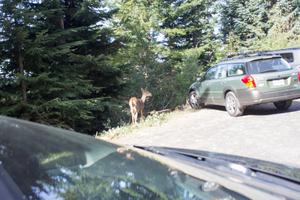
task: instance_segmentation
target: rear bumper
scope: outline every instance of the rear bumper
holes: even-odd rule
[[[270,103],[280,101],[291,100],[300,98],[300,86],[296,88],[283,90],[271,92],[259,92],[258,90],[254,89],[250,89],[237,91],[237,95],[241,106],[256,105],[254,104]]]

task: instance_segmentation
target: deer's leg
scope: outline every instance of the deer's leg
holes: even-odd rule
[[[131,107],[130,106],[131,119],[131,123],[134,124],[135,124],[135,118],[134,117],[135,113],[133,108]]]
[[[145,119],[144,114],[144,110],[142,108],[140,112],[141,112],[141,119],[144,120]]]
[[[131,114],[131,123],[134,124],[134,115],[132,111]]]
[[[134,124],[136,124],[137,123],[138,113],[139,112],[135,112],[134,115]]]

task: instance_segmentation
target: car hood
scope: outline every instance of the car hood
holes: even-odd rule
[[[128,148],[116,145],[74,132],[20,120],[0,116],[0,193],[3,199],[84,199],[101,197],[108,199],[280,199],[285,198],[300,199],[300,193],[299,184],[279,177],[271,177],[265,173],[257,172],[234,163],[214,158],[209,158],[209,154],[200,156],[199,151],[184,150],[167,148],[143,147]]]
[[[74,132],[11,118],[0,116],[0,194],[3,199],[196,199],[250,199],[242,194],[222,185],[203,178],[186,174],[182,171],[155,158],[146,156],[129,148],[119,146],[85,135]]]

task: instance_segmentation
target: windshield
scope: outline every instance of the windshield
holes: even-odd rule
[[[0,136],[1,144],[0,148],[1,174],[7,174],[6,179],[2,175],[2,180],[9,188],[17,199],[25,198],[30,199],[116,199],[236,199],[247,199],[242,196],[219,185],[211,182],[194,178],[170,167],[157,162],[125,148],[112,145],[102,141],[97,141],[90,137],[81,135],[77,133],[49,127],[36,125],[31,123],[4,118],[0,118]]]
[[[272,59],[268,59],[256,60],[249,63],[248,70],[250,74],[255,74],[271,72],[283,71],[291,69],[291,67],[284,59],[280,58],[270,58]]]

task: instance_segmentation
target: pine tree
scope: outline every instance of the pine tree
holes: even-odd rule
[[[139,95],[139,88],[146,85],[153,95],[150,105],[151,109],[158,109],[173,108],[179,104],[185,103],[186,91],[189,85],[197,75],[197,71],[204,70],[213,62],[214,56],[213,48],[214,30],[214,21],[211,1],[163,1],[165,0],[145,1],[128,0],[124,1],[119,1],[119,11],[116,16],[116,31],[120,38],[124,41],[124,45],[119,54],[118,60],[127,73],[127,81],[129,95]]]
[[[293,46],[299,46],[299,8],[300,8],[298,0],[287,1],[281,0],[248,0],[244,1],[230,0],[220,1],[219,4],[220,15],[219,17],[221,22],[220,27],[220,33],[222,40],[225,44],[228,44],[232,38],[237,38],[236,42],[240,44],[238,50],[263,50],[281,48]]]
[[[22,112],[26,110],[28,102],[28,92],[27,94],[29,76],[30,76],[25,60],[27,49],[30,45],[29,34],[30,36],[30,25],[35,20],[30,17],[32,13],[27,1],[12,1],[4,0],[0,5],[1,10],[0,17],[1,36],[0,45],[0,71],[1,75],[0,92],[1,104],[0,108],[2,114],[4,114],[20,116]]]
[[[215,22],[215,13],[214,8],[215,6],[214,1],[206,0],[199,1],[197,0],[188,1],[184,0],[179,1],[169,0],[165,0],[163,4],[164,11],[162,11],[164,21],[161,27],[166,39],[166,46],[170,49],[167,56],[167,60],[174,70],[176,70],[176,86],[173,90],[178,93],[179,102],[184,103],[188,87],[196,77],[198,72],[205,71],[215,60],[216,46],[216,40],[214,32]]]
[[[150,2],[146,0],[139,1],[135,0],[128,0],[124,1],[119,1],[118,7],[118,11],[114,18],[114,24],[116,36],[120,41],[121,39],[123,45],[115,59],[117,64],[125,72],[123,77],[126,84],[126,94],[123,95],[127,97],[132,96],[140,96],[140,88],[143,87],[148,88],[153,94],[151,109],[160,109],[157,105],[158,97],[159,93],[155,93],[160,90],[161,86],[158,82],[164,74],[164,67],[161,63],[160,59],[162,55],[161,52],[162,50],[157,41],[157,38],[159,34],[158,24],[160,20],[158,15],[159,1],[152,1]],[[149,103],[145,104],[148,108]],[[162,73],[161,75],[158,71]]]
[[[300,43],[300,3],[298,0],[294,0],[288,1],[279,0],[269,4],[269,10],[268,12],[270,28],[269,29],[266,37],[256,43],[257,48],[266,50],[267,49],[274,49],[290,47],[299,47]]]
[[[115,107],[112,98],[116,96],[121,87],[119,79],[120,70],[110,65],[110,57],[117,49],[116,44],[111,40],[112,31],[104,25],[110,20],[112,10],[101,9],[104,5],[97,1],[47,0],[33,4],[22,0],[16,4],[12,4],[7,0],[7,7],[14,11],[24,15],[27,14],[19,8],[28,8],[30,15],[26,15],[30,21],[25,21],[20,25],[14,25],[13,29],[22,28],[20,32],[24,41],[22,46],[24,71],[23,76],[2,65],[3,70],[8,69],[7,73],[16,77],[12,84],[7,85],[7,80],[1,90],[11,98],[15,95],[14,85],[21,85],[24,99],[16,98],[14,102],[8,99],[1,98],[4,105],[0,107],[2,114],[24,118],[31,120],[67,128],[71,128],[79,131],[93,133],[99,129],[103,129],[111,111]],[[8,29],[4,29],[2,35],[7,35],[8,40],[4,41],[3,53],[6,51],[5,45],[11,45],[10,41],[15,41]],[[16,58],[3,55],[2,59],[12,65],[16,62]],[[23,84],[19,80],[25,80],[26,85],[24,98]],[[7,23],[3,13],[3,24]],[[23,105],[22,110],[16,105]],[[3,9],[4,13],[10,12]],[[6,73],[3,77],[7,77]]]
[[[261,39],[265,37],[270,27],[269,20],[268,12],[269,2],[265,0],[249,0],[243,1],[231,0],[227,0],[219,4],[220,10],[222,40],[226,43],[228,42],[229,36],[231,33],[231,36],[237,36],[240,41],[242,41],[241,45],[246,48],[251,49],[253,45],[256,41]]]

